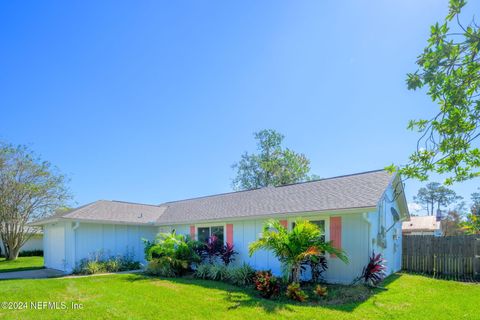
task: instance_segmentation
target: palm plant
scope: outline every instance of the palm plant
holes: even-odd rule
[[[325,242],[322,237],[322,232],[317,225],[304,220],[296,221],[295,227],[289,232],[278,220],[269,220],[264,224],[262,235],[259,239],[251,243],[249,247],[249,253],[251,257],[257,250],[263,249],[272,251],[282,264],[283,271],[292,282],[300,282],[301,265],[308,259],[313,256],[319,256],[324,252],[334,254],[345,263],[348,263],[348,259],[343,250],[337,249],[329,242]]]
[[[175,273],[181,274],[190,269],[191,264],[200,261],[200,258],[194,249],[193,242],[189,241],[184,235],[178,234],[174,231],[170,233],[160,233],[156,238],[154,242],[145,241],[146,260],[151,261],[161,262],[162,265],[169,266],[173,269]]]

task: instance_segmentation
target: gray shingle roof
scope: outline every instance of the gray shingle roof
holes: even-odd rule
[[[270,187],[247,191],[236,192],[166,203],[167,208],[157,222],[161,224],[187,223],[192,221],[213,220],[228,218],[235,218],[252,217],[275,214],[334,210],[369,207],[375,207],[392,178],[391,174],[383,170],[374,171],[307,182],[278,187]]]
[[[161,206],[141,204],[117,201],[100,200],[63,213],[54,215],[41,220],[36,221],[31,225],[37,225],[53,221],[60,218],[63,219],[80,220],[118,223],[131,224],[154,224],[159,218],[165,210],[166,206]]]
[[[59,219],[65,219],[132,224],[176,224],[232,218],[244,218],[266,216],[274,214],[296,213],[318,211],[331,211],[335,210],[375,207],[392,178],[391,174],[383,170],[367,172],[278,187],[270,187],[253,190],[228,193],[166,203],[159,205],[151,205],[114,201],[100,200],[67,212],[34,222],[32,225],[38,225]]]

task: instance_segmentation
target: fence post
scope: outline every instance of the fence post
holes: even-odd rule
[[[480,237],[475,237],[475,239],[473,245],[473,249],[474,254],[473,261],[473,271],[474,275],[473,276],[475,280],[480,280]]]

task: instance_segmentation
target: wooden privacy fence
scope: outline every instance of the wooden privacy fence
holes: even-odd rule
[[[402,254],[402,269],[407,272],[422,273],[442,277],[460,280],[472,281],[480,281],[480,235],[472,235],[441,237],[427,235],[403,235]]]

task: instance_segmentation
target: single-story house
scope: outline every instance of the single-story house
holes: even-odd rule
[[[37,228],[28,228],[27,233],[29,237],[29,238],[22,247],[21,246],[20,252],[31,251],[43,250],[43,233],[41,229]],[[0,239],[0,253],[4,256],[5,252],[4,246],[2,241]]]
[[[435,216],[411,216],[409,221],[402,222],[402,231],[403,235],[429,235],[442,236],[443,234],[441,221]]]
[[[379,170],[288,185],[214,195],[153,205],[101,200],[83,206],[66,213],[55,215],[33,223],[44,228],[44,251],[46,267],[70,272],[79,261],[100,250],[115,255],[130,253],[138,260],[144,261],[142,238],[153,239],[158,232],[168,232],[175,229],[177,233],[185,234],[204,242],[210,235],[215,234],[224,242],[233,243],[238,254],[235,263],[247,262],[257,269],[271,269],[276,275],[281,273],[280,263],[272,253],[267,251],[256,252],[251,258],[248,254],[248,245],[260,236],[265,221],[272,218],[277,219],[288,229],[299,218],[307,219],[316,223],[323,229],[327,241],[331,240],[336,247],[344,249],[350,261],[347,265],[334,256],[327,256],[329,267],[325,275],[326,281],[348,283],[360,274],[372,252],[382,253],[387,260],[388,274],[401,269],[401,223],[410,217],[400,176]]]

